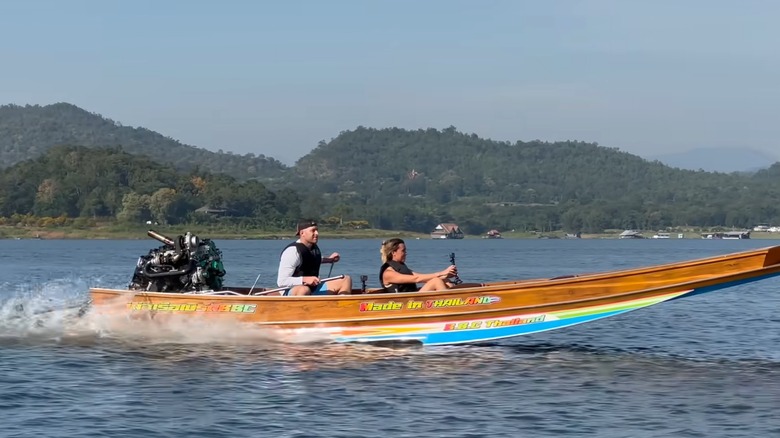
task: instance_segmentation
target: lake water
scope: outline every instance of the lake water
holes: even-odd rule
[[[86,301],[88,286],[126,287],[138,257],[159,244],[151,239],[135,241],[84,241],[0,240],[0,437],[352,437],[375,436],[398,437],[536,437],[587,436],[610,437],[780,437],[780,279],[771,279],[665,304],[582,326],[479,345],[440,347],[386,347],[321,344],[284,344],[271,339],[243,338],[240,331],[219,334],[161,333],[115,334],[87,316],[77,317],[78,307]],[[408,240],[408,264],[417,271],[440,270],[449,264],[449,254],[454,251],[463,281],[485,281],[605,271],[709,256],[771,245],[773,241],[663,240]],[[224,256],[229,284],[251,285],[259,275],[262,286],[274,283],[277,259],[285,241],[216,241]],[[322,252],[338,251],[343,258],[332,274],[370,275],[369,288],[377,285],[380,240],[321,240]]]

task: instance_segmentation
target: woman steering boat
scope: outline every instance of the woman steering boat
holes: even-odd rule
[[[451,289],[454,284],[448,280],[457,276],[457,269],[454,264],[441,271],[430,273],[418,273],[411,270],[405,263],[407,255],[407,249],[404,241],[399,238],[393,238],[383,242],[380,251],[383,264],[380,269],[379,277],[380,283],[385,289],[384,291],[396,293],[401,292],[431,291]],[[423,287],[418,287],[417,283],[424,283]]]

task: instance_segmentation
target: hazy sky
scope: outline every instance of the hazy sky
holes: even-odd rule
[[[266,154],[290,165],[317,145],[357,126],[443,129],[451,125],[464,132],[498,140],[580,140],[618,148],[644,157],[704,147],[737,147],[762,151],[774,159],[780,159],[776,142],[780,136],[780,1],[629,1],[501,1],[409,0],[229,1],[7,0],[0,2],[0,104],[48,104],[65,101],[130,126],[142,126],[194,146],[240,153]]]

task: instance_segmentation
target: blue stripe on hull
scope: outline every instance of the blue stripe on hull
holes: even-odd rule
[[[427,345],[448,344],[471,342],[483,341],[530,334],[539,332],[552,330],[574,325],[588,322],[616,315],[630,311],[635,309],[628,309],[591,315],[520,325],[489,329],[430,333],[422,342]]]
[[[414,334],[406,336],[392,335],[349,337],[341,337],[336,339],[337,342],[368,342],[407,339],[414,339],[426,345],[437,345],[484,341],[529,334],[561,328],[612,316],[630,311],[635,309],[622,310],[564,319],[496,328]]]

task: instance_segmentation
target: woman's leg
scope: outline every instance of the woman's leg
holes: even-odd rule
[[[437,277],[437,278],[432,279],[427,282],[421,287],[419,291],[431,291],[444,290],[448,289],[447,284],[442,279]]]

